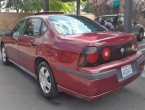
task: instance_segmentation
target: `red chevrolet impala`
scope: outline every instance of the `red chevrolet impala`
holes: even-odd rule
[[[12,32],[6,33],[6,36],[2,37],[1,46],[1,50],[2,62],[5,64],[12,63],[16,65],[28,73],[32,75],[37,78],[40,89],[43,95],[48,98],[52,98],[56,96],[59,92],[64,92],[87,100],[91,101],[125,86],[133,81],[140,76],[143,71],[145,60],[143,53],[137,51],[138,47],[135,35],[131,34],[123,33],[110,32],[102,27],[100,25],[89,19],[81,16],[70,15],[52,14],[43,14],[39,15],[36,15],[25,18],[18,23]]]

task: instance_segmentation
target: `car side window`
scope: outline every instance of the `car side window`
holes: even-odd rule
[[[99,17],[94,20],[98,23],[100,23],[102,19],[103,18]]]
[[[114,19],[114,17],[106,17],[106,21],[111,22],[109,23],[113,23]]]
[[[119,17],[118,20],[118,24],[124,24],[124,17]]]
[[[25,33],[24,31],[24,36],[29,36],[27,37],[35,36],[39,36],[40,34],[41,23],[41,19],[37,18],[32,18],[28,20],[26,26]]]
[[[26,20],[23,20],[19,22],[16,26],[13,31],[13,35],[11,36],[14,36],[19,37],[23,35],[23,32],[26,24]]]
[[[45,22],[43,21],[42,20],[41,31],[41,35],[45,34],[48,30],[48,28]]]

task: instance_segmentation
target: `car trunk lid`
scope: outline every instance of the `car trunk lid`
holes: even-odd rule
[[[99,63],[97,61],[97,64],[103,64],[109,62],[123,58],[131,55],[136,53],[137,52],[137,48],[138,48],[136,39],[135,35],[131,34],[123,33],[107,32],[101,32],[97,33],[94,33],[84,34],[80,36],[74,37],[80,40],[85,40],[90,42],[90,48],[91,46],[94,47],[94,45],[97,49],[97,53],[99,56]],[[105,48],[109,48],[111,51],[111,58],[108,60],[104,60],[102,55],[103,51]],[[93,66],[95,65],[91,65],[89,66]]]

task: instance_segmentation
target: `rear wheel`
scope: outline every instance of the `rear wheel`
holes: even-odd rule
[[[144,37],[144,30],[140,30],[138,37],[138,41],[142,41]]]
[[[39,85],[41,92],[45,97],[49,98],[53,98],[58,95],[57,88],[57,86],[53,75],[51,69],[47,63],[43,61],[44,62],[41,62],[38,66],[37,73],[37,77]]]
[[[7,65],[8,63],[9,65],[8,57],[7,56],[6,49],[4,45],[2,45],[1,48],[1,55],[3,64]]]

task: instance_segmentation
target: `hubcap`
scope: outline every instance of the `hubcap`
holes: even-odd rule
[[[3,47],[2,50],[2,58],[3,62],[6,62],[6,54],[5,47]]]
[[[39,79],[40,85],[44,93],[48,94],[50,92],[51,86],[51,81],[50,74],[47,68],[45,67],[41,67],[39,71]]]

